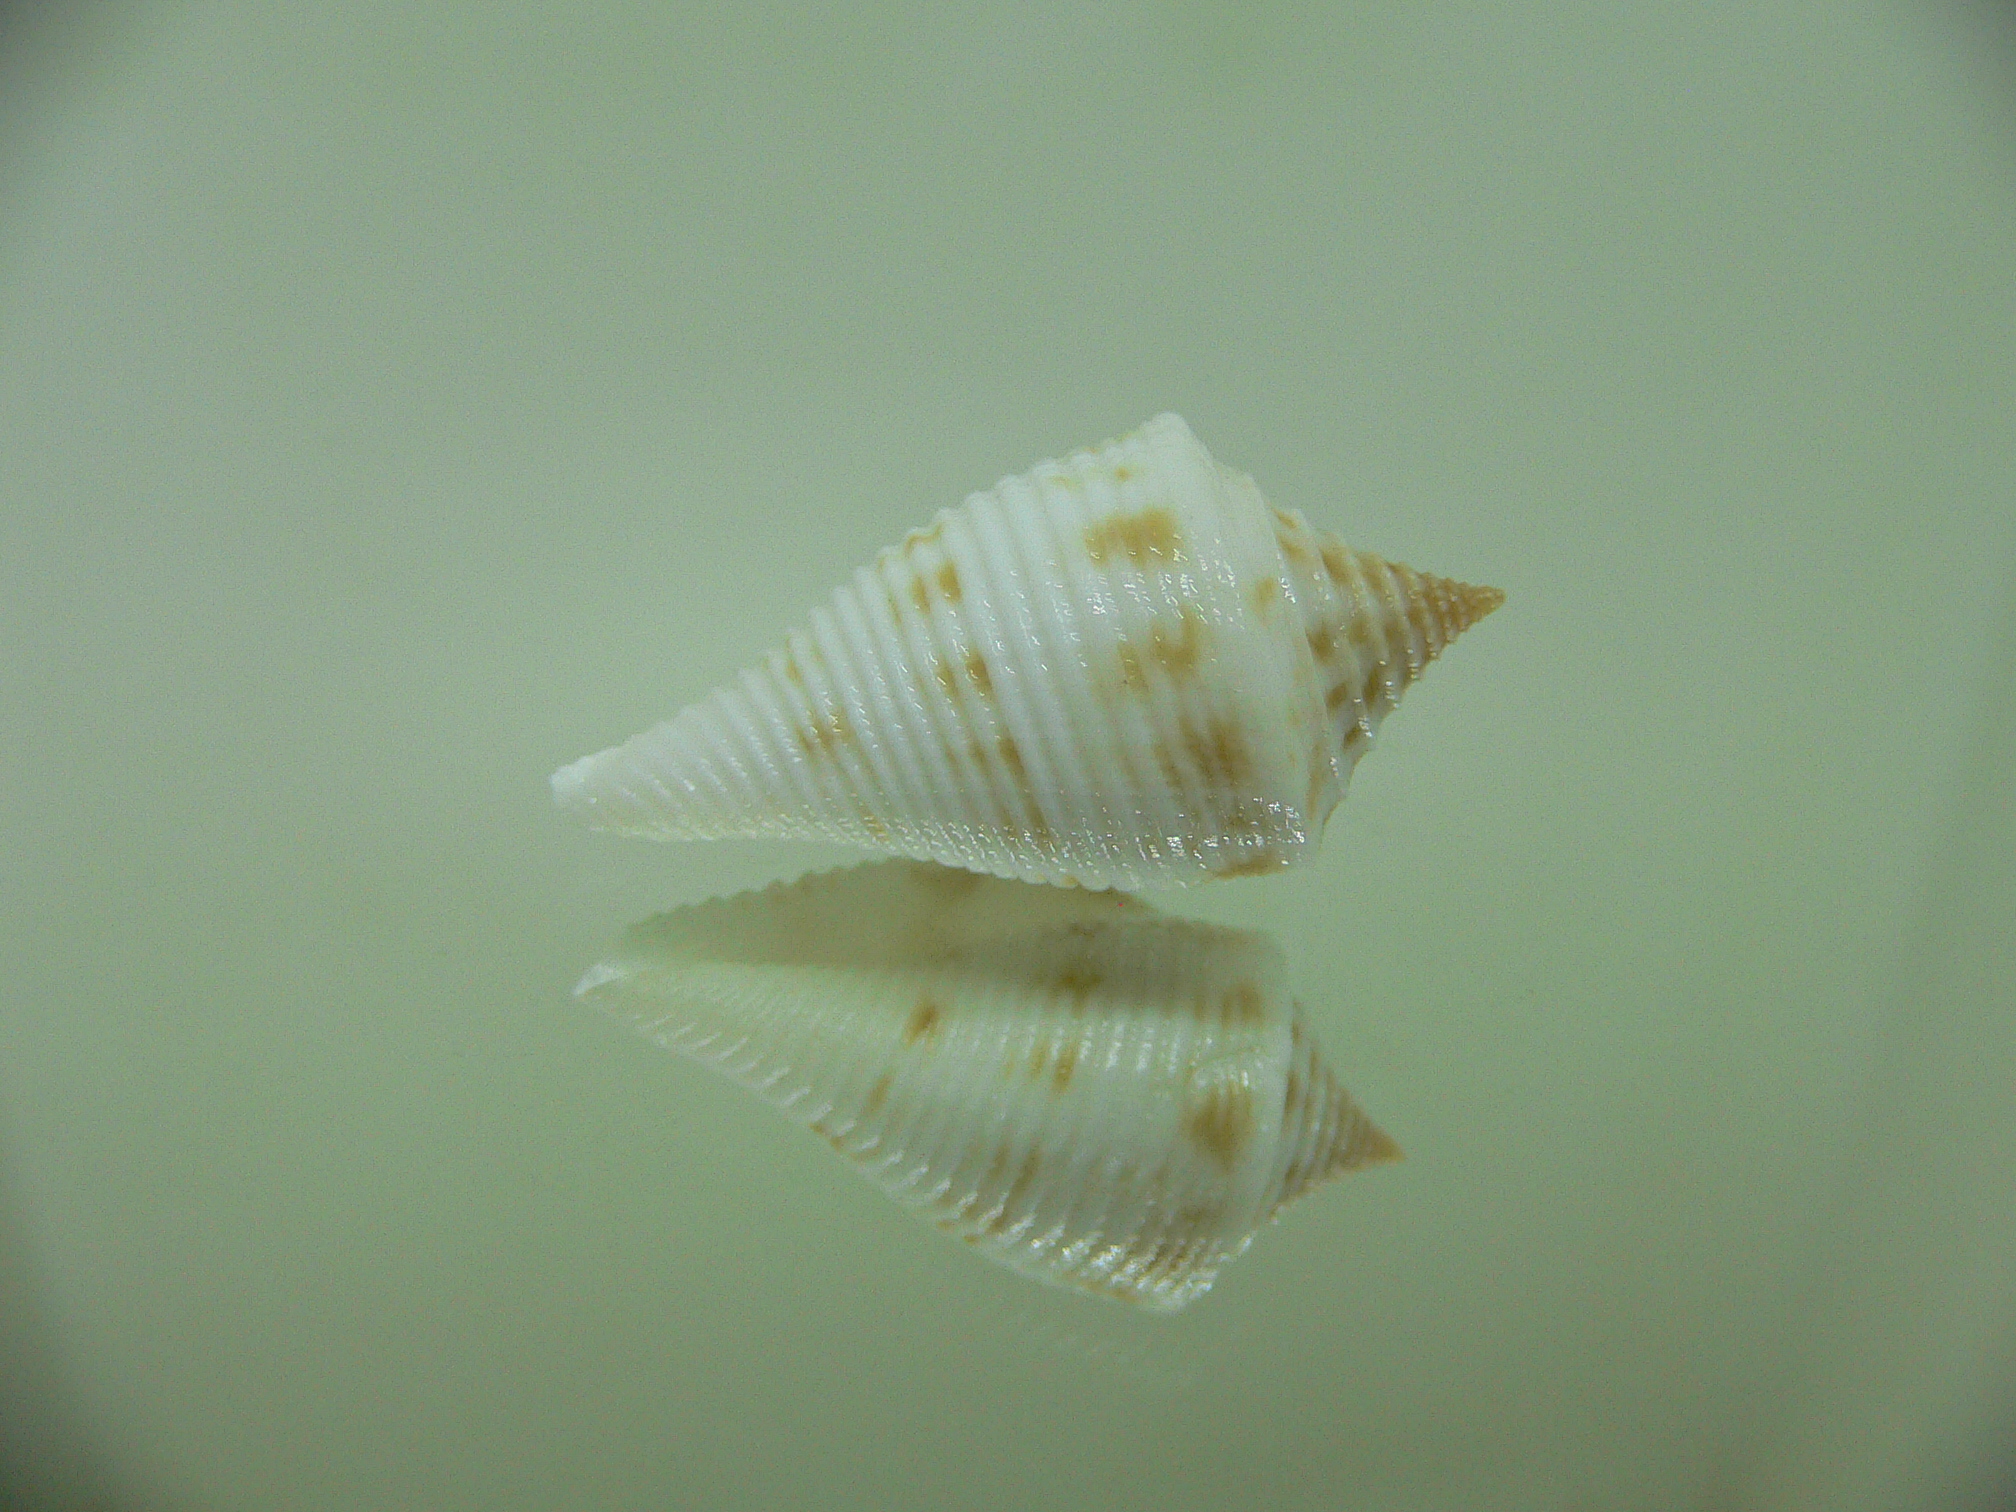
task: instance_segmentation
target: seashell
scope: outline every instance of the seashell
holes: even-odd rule
[[[555,799],[597,827],[657,839],[763,836],[837,840],[1003,876],[1092,887],[1137,888],[1272,871],[1309,856],[1377,727],[1424,668],[1456,635],[1503,602],[1500,591],[1439,579],[1345,546],[1293,512],[1269,508],[1252,479],[1218,465],[1179,417],[1166,413],[1126,437],[1002,480],[881,553],[760,664],[667,722],[553,774]]]
[[[1124,894],[1039,887],[911,861],[883,861],[682,909],[631,928],[618,954],[586,973],[575,994],[627,1020],[650,1038],[720,1071],[822,1137],[892,1198],[1023,1275],[1174,1312],[1202,1294],[1265,1220],[1327,1178],[1399,1155],[1396,1146],[1359,1111],[1324,1064],[1299,1009],[1288,1000],[1281,950],[1264,935],[1169,917]]]

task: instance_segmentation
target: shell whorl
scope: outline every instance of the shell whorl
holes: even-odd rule
[[[1353,767],[1370,746],[1378,726],[1425,669],[1459,634],[1503,604],[1503,591],[1420,573],[1408,566],[1347,546],[1330,533],[1314,528],[1299,511],[1271,509],[1287,593],[1296,608],[1323,705],[1324,746],[1320,757],[1312,757],[1309,811],[1318,826],[1342,797]]]
[[[1497,598],[1353,551],[1267,505],[1250,479],[1218,466],[1178,416],[1164,415],[1127,436],[1000,481],[879,554],[759,664],[669,721],[554,774],[555,798],[596,826],[659,839],[765,836],[831,839],[1023,880],[1130,889],[1276,870],[1308,853],[1371,731],[1429,659]]]

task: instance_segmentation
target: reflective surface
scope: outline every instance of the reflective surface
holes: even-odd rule
[[[1965,7],[1182,7],[812,10],[323,10],[110,7],[7,37],[0,174],[0,1113],[6,1368],[36,1408],[4,1416],[49,1474],[163,1507],[1890,1507],[1987,1480],[2012,1340],[2008,970],[2010,645],[2016,192],[2006,39]],[[1388,721],[1309,868],[1155,898],[1170,913],[1271,934],[1336,1070],[1409,1158],[1297,1208],[1178,1318],[1145,1318],[972,1263],[723,1080],[687,1075],[569,1001],[630,919],[857,858],[805,845],[652,846],[579,833],[552,810],[547,773],[663,716],[750,661],[859,562],[977,485],[1165,410],[1353,544],[1505,588],[1507,604]]]

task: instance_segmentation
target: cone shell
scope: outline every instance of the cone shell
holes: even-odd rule
[[[830,839],[1026,880],[1133,889],[1273,871],[1307,857],[1381,720],[1446,643],[1502,601],[1499,592],[1435,578],[1344,546],[1293,513],[1269,508],[1251,479],[1218,465],[1179,417],[1165,414],[1128,436],[1001,481],[883,552],[760,664],[663,724],[554,774],[555,799],[597,827],[657,839],[755,836]]]
[[[911,861],[879,862],[668,914],[633,929],[619,953],[585,975],[576,995],[627,1020],[655,1041],[715,1068],[817,1133],[890,1196],[1004,1265],[1035,1278],[1173,1312],[1201,1295],[1265,1220],[1326,1178],[1398,1155],[1324,1067],[1301,1013],[1286,997],[1281,953],[1266,936],[1167,917],[1126,896],[1035,887]]]

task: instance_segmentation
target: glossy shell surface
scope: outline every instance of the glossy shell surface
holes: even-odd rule
[[[1165,414],[1123,438],[1040,466],[970,497],[865,566],[764,660],[668,721],[554,774],[555,799],[596,827],[659,839],[758,836],[831,839],[1023,880],[1131,889],[1269,872],[1307,858],[1381,721],[1447,642],[1500,603],[1498,591],[1439,579],[1351,548],[1265,501],[1251,479],[1218,465],[1179,417]]]

